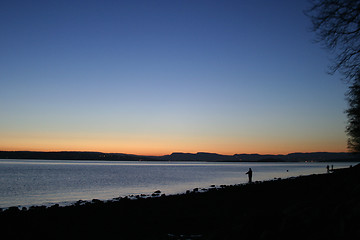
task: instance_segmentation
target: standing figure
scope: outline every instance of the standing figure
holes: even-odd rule
[[[249,179],[249,183],[253,182],[252,181],[252,170],[250,167],[248,172],[245,173],[247,174]]]
[[[327,168],[327,173],[331,172],[330,171],[329,165],[327,165],[326,170]]]

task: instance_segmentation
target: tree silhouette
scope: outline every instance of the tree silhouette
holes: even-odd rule
[[[360,152],[360,79],[358,79],[349,87],[349,91],[347,94],[347,98],[349,106],[349,107],[346,111],[346,112],[348,119],[348,123],[346,129],[346,131],[349,137],[348,140],[348,147],[351,151],[356,152]]]
[[[322,43],[328,48],[334,51],[336,55],[333,66],[331,68],[333,73],[339,70],[344,75],[346,80],[351,81],[356,77],[360,69],[360,0],[313,0],[313,7],[305,12],[311,19],[313,27],[313,31],[317,33],[317,41]]]
[[[350,85],[347,97],[349,107],[346,111],[348,119],[348,124],[346,130],[349,137],[348,142],[348,148],[354,152],[360,152],[360,0],[312,0],[313,6],[304,13],[311,18],[313,29],[317,36],[316,40],[329,49],[333,51],[336,57],[333,60],[333,64],[330,68],[332,74],[338,71],[343,75],[345,81]]]

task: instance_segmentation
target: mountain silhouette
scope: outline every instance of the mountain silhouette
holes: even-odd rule
[[[225,155],[214,153],[201,152],[195,153],[189,153],[175,152],[169,155],[159,156],[145,156],[129,154],[119,153],[86,152],[67,151],[59,152],[45,152],[23,151],[0,151],[0,159],[33,159],[56,160],[96,160],[119,161],[191,161],[214,162],[299,162],[312,161],[316,162],[327,161],[358,161],[359,157],[357,154],[340,152],[340,153],[321,152],[303,153],[292,153],[284,155],[278,155],[246,154]]]

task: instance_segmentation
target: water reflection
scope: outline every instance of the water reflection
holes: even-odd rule
[[[64,202],[81,200],[102,199],[109,199],[127,195],[150,194],[159,189],[162,193],[169,194],[180,193],[193,188],[207,188],[212,185],[227,185],[247,182],[246,171],[251,167],[253,171],[253,181],[258,181],[276,178],[284,178],[294,176],[326,172],[326,163],[215,163],[193,162],[125,162],[99,161],[23,160],[0,160],[0,207],[6,207],[16,205],[28,205]],[[334,163],[334,169],[350,165],[346,163]]]

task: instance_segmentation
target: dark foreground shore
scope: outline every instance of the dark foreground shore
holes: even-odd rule
[[[202,193],[193,191],[186,194],[133,200],[122,198],[105,202],[94,200],[90,202],[79,202],[71,206],[63,207],[56,205],[49,207],[34,207],[22,210],[11,208],[0,212],[0,239],[98,239],[250,239],[360,239],[360,165],[351,168],[338,170],[333,173],[300,177],[295,178],[219,188],[214,188]]]

